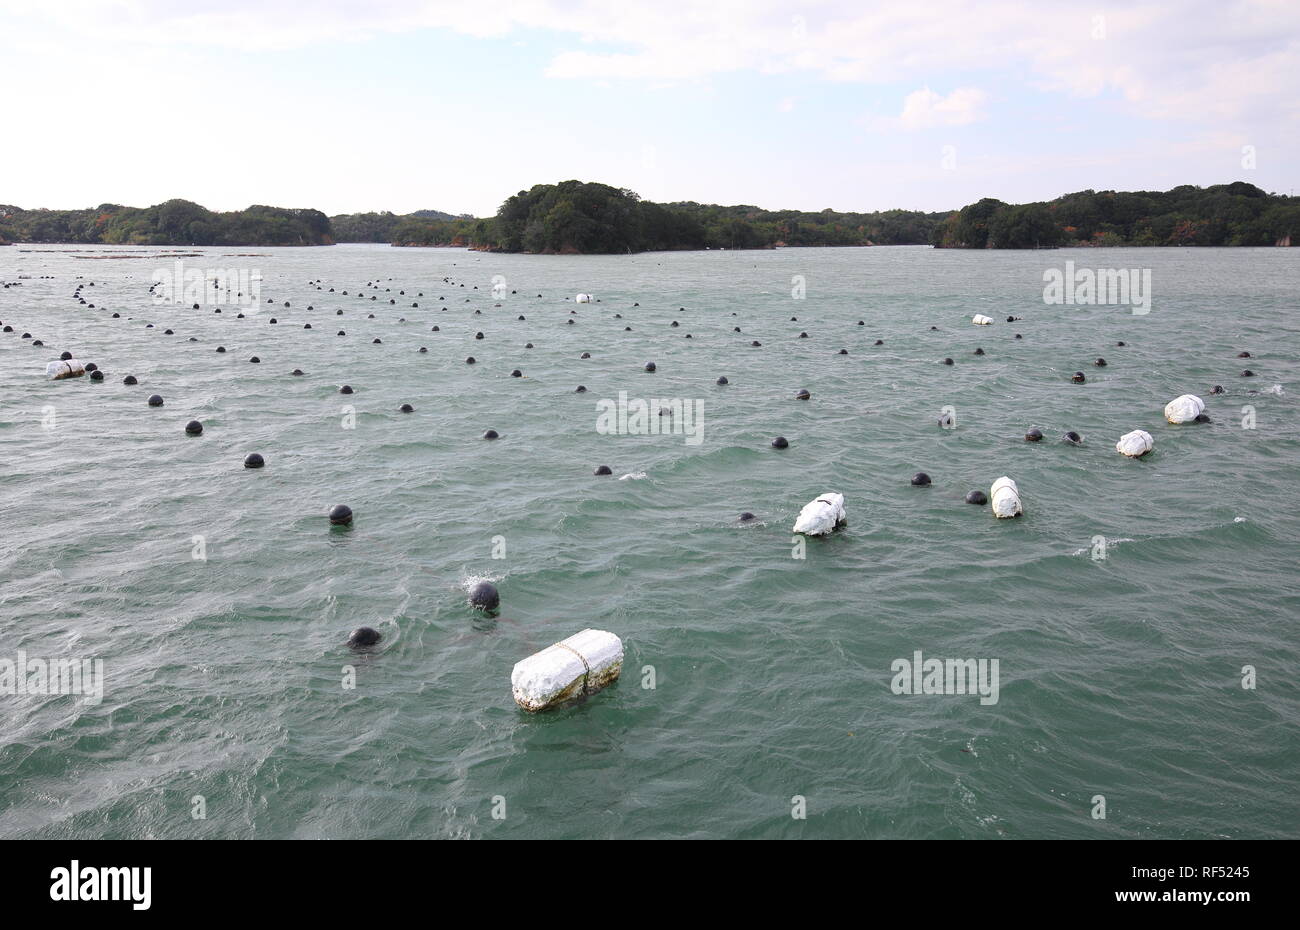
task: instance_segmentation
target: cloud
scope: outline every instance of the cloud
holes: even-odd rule
[[[904,101],[902,111],[896,122],[902,129],[913,130],[939,127],[967,125],[983,118],[982,106],[987,96],[983,91],[972,87],[958,88],[945,98],[927,87],[908,94]]]
[[[341,0],[315,0],[307,14],[298,0],[65,0],[0,0],[0,44],[49,41],[51,32],[125,47],[207,45],[257,51],[306,47],[436,29],[482,38],[504,38],[520,32],[543,32],[573,40],[548,65],[544,74],[555,80],[679,82],[738,72],[811,75],[827,81],[917,85],[945,74],[985,85],[1010,73],[1034,88],[1078,98],[1108,97],[1135,116],[1215,124],[1224,130],[1249,121],[1296,122],[1300,111],[1300,5],[1292,0],[1155,0],[1113,9],[1045,4],[1027,6],[1019,0],[932,0],[924,5],[850,0],[716,0],[706,5],[693,0],[474,0],[376,0],[363,4]],[[909,97],[899,118],[901,126],[958,125],[978,118],[979,104],[964,86],[943,99]]]

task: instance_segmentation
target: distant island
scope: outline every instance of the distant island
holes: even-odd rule
[[[1300,241],[1300,198],[1268,193],[1242,181],[1202,188],[1187,184],[1164,192],[1080,191],[1045,202],[1011,204],[987,198],[957,210],[929,213],[899,209],[866,213],[771,211],[748,205],[726,206],[689,202],[653,203],[624,188],[573,180],[536,186],[507,198],[494,217],[478,218],[426,209],[403,215],[379,212],[326,216],[318,210],[253,206],[241,211],[218,213],[186,200],[175,200],[143,209],[110,204],[84,210],[28,210],[0,204],[0,243],[92,243],[178,246],[311,246],[347,242],[375,242],[407,247],[459,246],[484,251],[544,254],[615,254],[669,250],[930,244],[938,248],[1013,249],[1103,246],[1287,246]]]

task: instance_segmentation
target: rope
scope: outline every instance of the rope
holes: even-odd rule
[[[589,694],[588,680],[590,672],[590,669],[586,659],[574,649],[563,642],[555,643],[555,646],[563,648],[569,651],[579,658],[584,667],[583,690],[584,695]]]

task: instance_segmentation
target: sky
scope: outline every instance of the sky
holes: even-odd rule
[[[813,0],[809,2],[634,0],[335,1],[0,0],[0,115],[0,202],[33,207],[145,206],[179,196],[222,211],[258,204],[318,208],[329,214],[422,208],[489,216],[507,196],[536,184],[578,178],[633,189],[646,199],[812,210],[955,209],[984,197],[1024,203],[1083,189],[1151,190],[1243,180],[1279,194],[1300,190],[1300,0],[1232,0],[1118,3]]]

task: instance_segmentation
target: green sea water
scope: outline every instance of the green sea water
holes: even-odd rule
[[[1229,838],[1300,836],[1300,576],[1299,249],[1115,249],[993,253],[894,248],[551,257],[359,246],[306,249],[195,249],[185,268],[259,270],[259,305],[158,305],[148,286],[174,259],[146,248],[21,246],[0,249],[0,385],[0,660],[103,660],[103,695],[0,694],[0,836],[140,838],[651,838]],[[529,716],[512,703],[510,671],[519,659],[589,626],[620,635],[627,655],[621,680],[577,705]],[[1070,260],[1085,268],[1150,269],[1152,307],[1045,305],[1043,273]],[[892,665],[920,650],[925,657],[998,660],[998,702],[967,694],[895,694]],[[600,432],[597,403],[620,396],[701,402],[703,438]],[[790,529],[801,506],[828,490],[845,495],[848,526],[801,549]],[[1007,474],[1019,483],[1025,515],[1002,521],[962,498]],[[1212,423],[1173,427],[1160,415],[1165,402],[1188,391],[1205,399]],[[47,380],[43,366],[65,349],[102,367],[106,379]],[[1115,439],[1137,427],[1152,433],[1156,451],[1139,462],[1116,454]],[[497,617],[468,609],[465,589],[485,578],[502,591]],[[360,624],[383,632],[375,651],[351,652],[344,640]],[[324,514],[337,502],[355,509],[353,526],[331,529]],[[937,425],[944,406],[955,409],[957,429]],[[241,467],[251,451],[266,457],[261,471]]]

